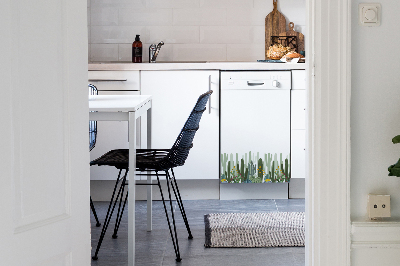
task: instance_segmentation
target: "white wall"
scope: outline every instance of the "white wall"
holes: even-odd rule
[[[387,169],[389,165],[394,164],[400,156],[400,144],[392,144],[391,139],[400,133],[400,85],[399,81],[400,69],[400,56],[398,52],[400,45],[400,32],[398,28],[398,12],[400,8],[400,2],[391,0],[381,0],[382,8],[382,21],[380,27],[363,27],[358,25],[358,4],[366,1],[358,0],[352,2],[352,89],[351,112],[351,214],[353,219],[366,216],[367,198],[368,193],[382,193],[391,195],[392,216],[400,217],[400,177],[389,177]]]
[[[359,266],[386,265],[399,265],[399,254],[400,243],[399,239],[400,213],[400,177],[389,177],[387,169],[389,165],[394,164],[400,156],[400,144],[392,144],[391,139],[400,133],[400,86],[399,82],[400,64],[400,56],[397,52],[400,45],[400,33],[397,25],[400,2],[391,0],[380,0],[382,7],[382,16],[381,27],[363,27],[358,25],[358,4],[366,1],[363,0],[352,1],[352,84],[351,117],[351,217],[353,222],[352,237],[351,265]],[[368,193],[385,194],[391,194],[392,221],[366,222],[367,197]]]
[[[131,61],[131,46],[136,34],[140,34],[143,45],[143,61],[148,62],[148,46],[152,43],[157,43],[163,39],[165,43],[158,58],[159,61],[254,61],[258,59],[264,59],[265,49],[264,45],[265,33],[265,18],[273,9],[273,0],[113,0],[88,0],[89,56],[89,62],[124,61]],[[305,34],[305,0],[280,0],[278,4],[278,9],[286,18],[287,23],[294,22],[296,30]]]

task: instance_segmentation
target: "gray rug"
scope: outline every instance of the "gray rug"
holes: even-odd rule
[[[305,240],[305,226],[304,228],[305,212],[271,212],[269,213],[216,213],[205,215],[204,219],[205,223],[205,230],[206,238],[205,247],[277,247],[304,246]]]

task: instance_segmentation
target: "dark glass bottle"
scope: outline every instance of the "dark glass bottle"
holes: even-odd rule
[[[135,63],[142,63],[142,43],[140,40],[140,35],[136,35],[135,41],[133,42],[132,47],[132,62]]]

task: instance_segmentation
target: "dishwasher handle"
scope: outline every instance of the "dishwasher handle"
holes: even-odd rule
[[[247,85],[250,86],[260,86],[264,85],[264,82],[253,82],[247,81]]]

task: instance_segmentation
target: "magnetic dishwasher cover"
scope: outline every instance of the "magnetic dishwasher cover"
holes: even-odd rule
[[[220,195],[221,199],[287,198],[288,190],[287,183],[290,179],[290,105],[291,71],[227,71],[221,73],[221,106],[220,121],[221,125],[220,136]]]

